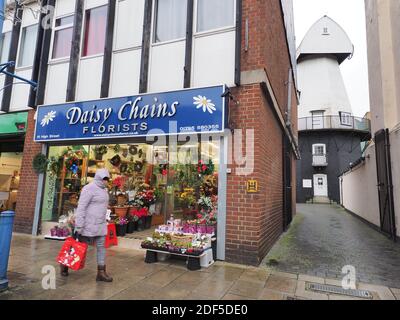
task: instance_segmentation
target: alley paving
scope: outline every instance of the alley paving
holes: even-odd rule
[[[400,244],[393,242],[357,218],[349,214],[339,206],[309,204],[311,205],[298,205],[297,214],[288,232],[284,234],[265,259],[264,264],[276,270],[295,273],[300,273],[324,278],[343,279],[342,268],[347,265],[355,266],[358,281],[400,288]]]

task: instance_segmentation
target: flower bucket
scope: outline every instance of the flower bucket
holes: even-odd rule
[[[145,229],[150,229],[152,225],[152,216],[146,216],[145,218],[144,216],[145,222]]]
[[[115,207],[114,209],[115,215],[116,215],[121,218],[126,216],[128,211],[128,208],[124,207]]]
[[[118,237],[124,237],[126,234],[127,229],[127,225],[116,225],[116,232]]]
[[[137,223],[138,225],[138,229],[136,230],[141,231],[145,230],[145,217],[141,217],[141,219],[140,217]]]
[[[135,230],[135,223],[134,221],[130,221],[127,226],[127,229],[126,233],[128,234],[132,234]]]

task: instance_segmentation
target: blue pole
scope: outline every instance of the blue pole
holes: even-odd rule
[[[13,211],[7,211],[3,212],[0,212],[0,292],[6,290],[8,287],[7,271],[12,237],[13,225],[15,214]]]
[[[5,7],[5,0],[0,0],[0,35],[2,34],[4,21]]]

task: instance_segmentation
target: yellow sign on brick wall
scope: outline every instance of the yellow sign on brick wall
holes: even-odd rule
[[[257,180],[248,180],[247,183],[247,193],[258,193],[259,191],[259,184]]]

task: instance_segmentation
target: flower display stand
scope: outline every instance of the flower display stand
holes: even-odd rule
[[[196,271],[201,270],[202,266],[201,265],[202,257],[203,259],[208,256],[208,254],[206,250],[204,253],[198,256],[176,253],[168,252],[169,255],[179,256],[182,257],[186,257],[187,259],[187,269],[190,271]],[[146,249],[146,254],[145,263],[150,264],[158,262],[157,255],[159,253],[165,254],[167,252],[163,251],[151,249]],[[209,260],[209,262],[205,264],[203,265],[207,267],[208,267],[212,265],[214,261]]]

